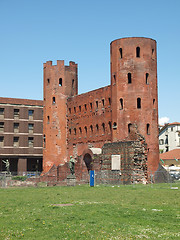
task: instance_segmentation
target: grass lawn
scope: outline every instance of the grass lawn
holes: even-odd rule
[[[109,239],[180,239],[180,185],[176,184],[179,188],[177,191],[169,188],[164,184],[159,185],[147,186],[140,185],[134,186],[102,186],[90,187],[86,185],[82,186],[70,187],[19,188],[14,188],[0,189],[0,239],[51,239]],[[62,206],[57,204],[73,204],[68,206]]]

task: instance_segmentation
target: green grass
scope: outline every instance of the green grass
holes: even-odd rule
[[[97,186],[93,188],[88,186],[64,187],[23,188],[16,188],[0,189],[0,239],[52,239],[119,239],[180,239],[180,183],[178,190],[173,190],[169,188],[164,184],[159,185],[147,186],[138,185],[136,186]],[[74,204],[71,206],[56,206],[52,204],[64,204],[69,203]]]

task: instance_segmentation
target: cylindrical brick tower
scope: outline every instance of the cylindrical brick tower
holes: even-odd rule
[[[52,65],[51,61],[46,62],[44,65],[44,95],[43,118],[43,133],[44,137],[43,160],[43,172],[47,172],[53,165],[57,166],[60,164],[64,164],[67,160],[67,98],[78,94],[77,64],[70,62],[68,67],[64,65],[64,61],[58,60],[56,65]]]
[[[144,137],[147,144],[148,152],[147,156],[148,160],[148,170],[154,173],[157,170],[159,161],[158,127],[158,107],[157,84],[157,68],[156,45],[156,41],[148,38],[138,38],[126,38],[118,39],[112,42],[111,43],[111,76],[112,98],[112,103],[113,107],[112,112],[112,120],[113,124],[112,141],[135,140],[136,136],[139,134]]]

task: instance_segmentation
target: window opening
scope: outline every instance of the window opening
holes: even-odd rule
[[[85,125],[85,134],[87,134],[87,127]]]
[[[171,127],[171,131],[173,131],[173,127]]]
[[[14,137],[13,140],[13,146],[15,147],[19,147],[19,137]]]
[[[81,112],[81,106],[79,106],[79,112]]]
[[[114,80],[114,84],[116,84],[116,75],[114,74],[113,76]]]
[[[155,104],[155,99],[153,99],[153,107]]]
[[[99,127],[97,123],[96,125],[96,131],[98,132],[99,131]]]
[[[0,122],[0,132],[3,132],[4,130],[4,122]]]
[[[136,50],[136,57],[139,58],[140,58],[140,47],[137,47]]]
[[[92,103],[90,103],[90,109],[92,109]]]
[[[48,77],[47,81],[48,85],[50,83],[50,79]]]
[[[115,121],[113,124],[113,129],[117,129],[117,123]]]
[[[128,84],[131,84],[132,83],[131,74],[132,73],[128,73]]]
[[[112,125],[110,121],[108,123],[109,129],[111,132],[112,128]]]
[[[91,133],[93,133],[93,126],[91,124],[90,129]]]
[[[74,82],[75,82],[73,78],[72,80],[72,87],[74,90]]]
[[[50,121],[50,117],[48,116],[47,116],[47,121],[48,125]]]
[[[105,125],[106,124],[102,123],[103,133],[104,135],[105,131]]]
[[[80,126],[79,129],[79,133],[82,134],[82,130]]]
[[[147,133],[149,136],[150,132],[150,124],[147,124]]]
[[[140,109],[141,107],[141,98],[137,98],[137,108]]]
[[[4,117],[4,108],[0,108],[0,119],[3,119]]]
[[[98,101],[96,101],[96,108],[98,108]]]
[[[2,136],[0,136],[0,147],[3,147],[4,145],[4,137]]]
[[[87,104],[84,104],[84,107],[86,111],[87,109]]]
[[[71,136],[71,129],[69,129],[69,133]]]
[[[55,97],[53,97],[52,102],[54,105],[55,103]]]
[[[74,113],[76,113],[76,107],[74,107]]]
[[[122,54],[122,48],[119,48],[120,56],[121,59],[123,55]]]
[[[19,119],[19,109],[14,109],[14,119]]]
[[[32,137],[28,137],[28,145],[29,147],[33,147],[34,142],[34,138]]]
[[[124,109],[123,108],[123,100],[124,99],[120,98],[120,110]]]
[[[30,123],[29,122],[28,127],[29,133],[33,133],[34,128],[34,124]]]
[[[62,86],[62,78],[59,78],[59,86]]]
[[[152,57],[154,54],[154,49],[152,49]]]
[[[111,98],[108,98],[109,105],[111,105]]]
[[[76,128],[74,128],[74,135],[76,135]]]
[[[128,131],[130,134],[132,125],[130,122],[128,125]]]
[[[102,100],[102,104],[104,107],[105,102],[103,98]]]
[[[149,73],[146,73],[146,84],[149,84],[149,78],[148,80],[149,76]]]
[[[14,132],[17,133],[19,132],[19,123],[14,123]]]
[[[44,133],[43,138],[43,146],[45,149],[46,145],[46,137]]]
[[[69,112],[71,115],[71,108],[69,108]]]

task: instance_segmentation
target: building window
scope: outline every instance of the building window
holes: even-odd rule
[[[87,127],[85,125],[84,130],[85,128],[85,133],[87,136]]]
[[[55,104],[56,103],[55,98],[54,96],[52,99],[52,103]]]
[[[76,128],[74,128],[74,135],[76,135]]]
[[[159,145],[163,145],[164,144],[164,140],[162,139],[159,140]]]
[[[114,73],[113,77],[114,81],[114,84],[116,84],[116,75]]]
[[[75,82],[73,78],[72,80],[72,89],[74,89],[74,82]]]
[[[166,135],[165,144],[168,144],[168,135]]]
[[[91,124],[90,128],[90,132],[93,133],[93,126]]]
[[[81,106],[79,106],[79,112],[81,112]]]
[[[131,74],[132,73],[128,73],[128,84],[131,84],[132,83]]]
[[[117,123],[115,121],[113,124],[113,128],[114,130],[117,129]]]
[[[112,130],[112,125],[110,121],[108,123],[110,133]]]
[[[87,104],[84,104],[85,112],[87,109]]]
[[[34,138],[32,137],[28,137],[28,145],[29,147],[33,147],[34,142]]]
[[[147,133],[149,136],[150,132],[150,124],[147,124]]]
[[[132,132],[131,131],[132,124],[130,122],[128,125],[128,133]]]
[[[34,128],[34,124],[30,123],[28,125],[28,129],[29,133],[33,133]]]
[[[50,83],[50,79],[48,77],[47,81],[48,85]]]
[[[19,147],[19,137],[14,137],[13,140],[13,146],[15,147]]]
[[[119,48],[120,58],[122,58],[123,57],[122,52],[122,48]]]
[[[152,59],[154,56],[154,49],[152,49]]]
[[[4,117],[4,108],[0,108],[0,119],[3,119]]]
[[[69,112],[71,115],[71,108],[69,108]]]
[[[105,124],[103,122],[102,125],[103,135],[105,132]]]
[[[105,104],[105,100],[103,99],[102,99],[102,104],[103,108]]]
[[[170,151],[169,150],[169,147],[167,145],[165,151],[166,152]]]
[[[146,84],[149,84],[149,73],[146,73]]]
[[[69,133],[71,136],[71,129],[69,129]]]
[[[82,134],[82,130],[80,126],[79,129],[79,133]]]
[[[47,116],[47,122],[49,125],[50,121],[50,116]]]
[[[29,120],[33,120],[34,110],[28,110],[28,112]]]
[[[74,113],[76,113],[76,107],[74,107]]]
[[[4,122],[0,122],[0,132],[4,132]]]
[[[98,108],[98,101],[96,101],[96,108]]]
[[[90,103],[90,109],[92,109],[92,103]]]
[[[59,78],[59,86],[62,86],[62,78]]]
[[[43,148],[46,148],[46,135],[44,133],[43,138]]]
[[[0,136],[0,147],[3,147],[4,145],[4,137],[2,136]]]
[[[124,109],[123,108],[123,100],[124,99],[120,98],[120,110]]]
[[[14,123],[14,133],[18,133],[19,131],[19,123]]]
[[[99,132],[99,127],[97,123],[96,126],[96,132]]]
[[[140,47],[137,47],[136,50],[136,57],[139,58],[140,58]]]
[[[153,108],[155,104],[155,99],[153,99]]]
[[[19,109],[14,109],[14,119],[17,119],[15,120],[19,119]]]
[[[171,127],[171,131],[173,131],[173,127]]]
[[[111,98],[108,98],[109,105],[111,105]]]
[[[141,109],[141,98],[137,98],[137,108],[140,109]]]

